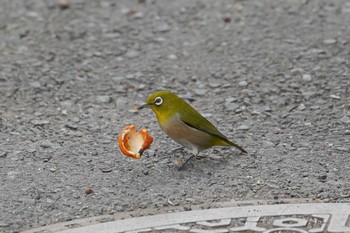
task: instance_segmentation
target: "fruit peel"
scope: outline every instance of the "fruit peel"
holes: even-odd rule
[[[136,125],[132,124],[125,127],[124,127],[119,136],[118,141],[119,147],[121,151],[124,155],[128,156],[134,159],[140,159],[144,151],[149,148],[151,144],[153,141],[153,137],[148,133],[147,129],[142,129],[138,131],[136,129]]]

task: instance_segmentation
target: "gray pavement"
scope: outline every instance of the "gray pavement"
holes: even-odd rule
[[[0,0],[0,232],[15,233],[58,223],[72,222],[92,217],[122,215],[126,218],[165,213],[169,209],[180,211],[191,211],[196,206],[206,209],[219,208],[222,202],[272,200],[268,204],[281,204],[285,199],[304,200],[315,203],[350,203],[350,197],[350,4],[349,0],[190,0],[67,0],[69,4],[64,7],[56,5],[62,0]],[[171,90],[190,102],[196,109],[217,126],[222,133],[248,151],[248,155],[241,155],[236,150],[228,148],[215,148],[203,152],[201,158],[192,160],[182,171],[177,171],[175,162],[190,155],[185,151],[174,151],[177,145],[162,132],[152,112],[147,110],[137,113],[131,109],[136,105],[141,104],[150,93],[160,89]],[[135,123],[139,128],[147,128],[155,138],[151,148],[137,161],[122,155],[116,146],[116,137],[124,126]],[[185,229],[198,227],[184,224]]]
[[[279,232],[300,233],[319,233],[323,232],[336,233],[350,233],[350,203],[345,204],[337,203],[338,204],[313,203],[309,204],[292,204],[270,205],[217,208],[211,209],[172,213],[119,220],[113,220],[113,216],[103,216],[92,218],[57,224],[22,232],[25,233],[85,233],[109,233],[126,232],[130,233],[153,232],[192,232],[196,233],[253,232],[275,233]]]

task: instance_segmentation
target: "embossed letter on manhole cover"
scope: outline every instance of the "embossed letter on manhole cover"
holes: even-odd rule
[[[90,225],[86,224],[85,226],[71,229],[59,229],[58,224],[51,226],[51,231],[49,226],[25,232],[26,233],[37,233],[45,231],[49,232],[72,233],[93,233],[97,232],[102,233],[132,232],[136,233],[151,232],[184,232],[205,233],[209,232],[213,233],[229,232],[270,233],[319,233],[323,232],[338,233],[350,233],[350,203],[339,203],[329,204],[319,203],[321,204],[294,204],[238,207],[190,211],[165,214],[126,219]],[[79,224],[83,225],[81,220]]]

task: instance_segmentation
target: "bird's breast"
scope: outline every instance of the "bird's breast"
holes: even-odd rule
[[[187,125],[181,120],[179,114],[175,114],[174,116],[163,122],[160,125],[164,132],[171,138],[176,142],[185,147],[189,149],[195,149],[192,147],[196,147],[199,151],[211,147],[212,136],[207,133],[194,128]]]

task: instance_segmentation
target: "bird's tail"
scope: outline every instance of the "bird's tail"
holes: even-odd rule
[[[222,145],[224,146],[232,146],[238,149],[242,152],[244,153],[248,153],[247,151],[237,144],[228,140],[227,138],[225,141],[226,144]]]

